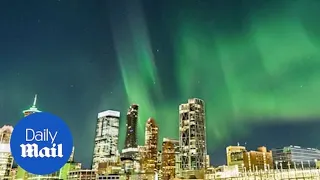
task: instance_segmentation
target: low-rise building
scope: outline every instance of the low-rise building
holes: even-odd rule
[[[299,169],[310,168],[314,168],[316,167],[316,163],[320,158],[320,150],[312,148],[303,148],[299,146],[287,146],[287,147],[272,149],[272,153],[274,165],[275,170],[276,169]]]
[[[120,177],[122,176],[118,174],[109,174],[107,175],[97,175],[97,178],[95,179],[100,180],[117,180],[124,179]]]
[[[94,170],[85,170],[84,169],[80,170],[70,171],[67,179],[70,180],[96,180],[96,171]]]
[[[243,166],[245,169],[245,171],[251,171],[266,170],[273,169],[273,164],[272,153],[271,151],[267,151],[267,148],[263,146],[257,149],[257,151],[245,151],[243,157]]]

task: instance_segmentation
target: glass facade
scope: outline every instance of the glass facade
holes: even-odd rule
[[[109,111],[105,111],[98,114],[98,118],[96,130],[95,143],[93,155],[93,159],[92,166],[93,170],[98,168],[98,164],[101,163],[115,160],[115,158],[118,154],[118,149],[119,127],[120,113],[121,112],[108,110]]]
[[[274,163],[274,167],[278,169],[301,168],[314,168],[316,167],[316,163],[320,158],[320,150],[311,148],[302,148],[298,146],[287,146],[289,147],[279,148],[273,149],[272,152]]]

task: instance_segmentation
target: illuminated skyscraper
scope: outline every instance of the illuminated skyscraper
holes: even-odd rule
[[[96,170],[98,167],[99,163],[116,161],[117,159],[118,151],[119,127],[120,116],[120,112],[116,111],[108,110],[109,111],[105,111],[98,114],[98,118],[96,130],[95,144],[94,149],[93,155],[92,168]]]
[[[181,156],[181,170],[183,171],[194,170],[192,171],[198,170],[202,170],[206,168],[206,159],[207,151],[206,138],[205,115],[205,106],[204,101],[196,98],[188,99],[188,103],[180,105],[179,110],[180,127],[179,138],[179,142],[181,150],[180,154]]]
[[[174,178],[176,173],[176,148],[177,146],[176,141],[165,138],[163,139],[162,148],[162,157],[161,174],[162,180],[169,180]]]
[[[13,159],[11,155],[10,146],[10,140],[13,129],[13,127],[11,126],[6,126],[6,125],[1,128],[0,129],[0,179],[5,179],[9,178],[12,167],[13,161]]]
[[[24,116],[28,116],[28,115],[38,112],[42,112],[38,110],[36,106],[37,100],[37,95],[35,95],[33,105],[28,109],[23,111]]]
[[[137,130],[138,112],[138,105],[131,105],[128,111],[127,116],[127,120],[126,129],[127,129],[126,133],[125,145],[125,149],[130,148],[137,148],[137,135],[136,130]]]
[[[125,144],[124,148],[122,151],[122,156],[125,158],[132,158],[134,159],[138,152],[137,139],[137,130],[138,112],[138,105],[134,104],[135,105],[131,105],[127,113],[126,133]]]
[[[150,172],[154,172],[156,168],[157,158],[158,149],[157,151],[158,139],[158,127],[154,119],[151,118],[150,117],[146,123],[145,132],[145,138],[146,156],[146,171]]]

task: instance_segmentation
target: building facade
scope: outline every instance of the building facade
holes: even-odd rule
[[[141,171],[145,171],[147,167],[147,150],[146,146],[138,146],[138,153],[137,160],[139,160],[140,164],[140,169]]]
[[[188,99],[188,103],[179,105],[179,114],[180,124],[179,139],[181,159],[181,171],[187,170],[186,171],[202,170],[206,168],[206,158],[207,152],[206,137],[205,114],[205,106],[204,101],[196,98]]]
[[[237,166],[240,172],[243,172],[244,170],[244,152],[246,152],[246,148],[243,146],[239,146],[240,145],[236,146],[229,146],[226,148],[227,164],[229,166]]]
[[[127,118],[126,131],[127,129],[126,134],[125,145],[124,149],[133,148],[137,148],[137,132],[138,114],[139,106],[135,104],[133,105],[131,105],[127,113]]]
[[[271,151],[267,151],[267,148],[265,147],[260,147],[256,150],[258,151],[245,151],[243,157],[243,165],[246,170],[246,171],[250,171],[267,170],[273,169],[273,164],[272,153]]]
[[[13,163],[13,158],[11,154],[10,147],[10,143],[11,135],[14,127],[5,125],[1,128],[0,129],[0,179],[8,179],[10,176]]]
[[[119,130],[120,112],[111,110],[107,110],[99,113],[97,123],[96,130],[95,143],[94,147],[92,165],[92,169],[97,169],[99,163],[111,161],[116,161],[116,159],[118,155],[118,148]]]
[[[169,180],[174,178],[176,174],[175,167],[176,169],[176,160],[175,162],[176,154],[176,148],[174,142],[169,139],[164,138],[162,145],[162,156],[161,175],[161,179],[164,180]]]
[[[70,171],[68,176],[67,180],[96,180],[97,176],[96,171],[94,170],[85,170],[84,169],[80,170]]]
[[[146,123],[145,132],[145,139],[146,155],[144,163],[145,165],[145,171],[148,172],[154,172],[157,168],[156,166],[157,164],[158,143],[158,136],[159,130],[157,125],[154,119],[151,118],[150,117]]]
[[[127,162],[131,160],[132,161],[136,161],[136,159],[138,155],[137,134],[138,113],[139,107],[138,105],[134,104],[130,106],[128,111],[127,114],[126,133],[125,141],[125,145],[122,151],[122,153],[121,158]],[[136,162],[133,162],[133,164],[136,164]]]
[[[320,158],[320,150],[312,148],[303,148],[299,146],[286,146],[288,147],[278,148],[272,149],[272,154],[273,158],[274,166],[277,169],[284,169],[303,168],[301,169],[308,168],[315,168],[317,162]]]

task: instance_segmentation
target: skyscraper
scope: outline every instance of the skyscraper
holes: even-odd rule
[[[108,110],[106,111],[98,113],[98,117],[96,129],[95,144],[94,148],[92,166],[93,169],[97,169],[99,164],[99,163],[116,161],[117,160],[116,156],[118,155],[118,146],[119,130],[120,112],[116,111]]]
[[[127,113],[127,117],[126,132],[125,146],[124,149],[133,148],[137,148],[137,134],[136,129],[137,131],[138,112],[138,105],[134,104],[135,105],[131,105]]]
[[[146,163],[145,161],[146,167],[146,171],[150,172],[154,172],[154,171],[156,168],[157,159],[157,155],[158,149],[157,151],[158,139],[158,127],[154,119],[151,118],[150,117],[146,123],[145,132],[145,138],[146,156]]]
[[[37,95],[35,95],[33,105],[28,109],[23,111],[24,116],[28,116],[28,115],[38,112],[42,112],[38,110],[36,106],[37,100]]]
[[[137,144],[137,134],[136,129],[137,131],[138,111],[138,105],[134,104],[132,105],[131,105],[127,113],[126,133],[125,144],[125,145],[122,151],[121,160],[124,164],[125,168],[125,172],[139,171],[140,167],[141,167],[139,157],[139,152]]]
[[[11,126],[6,126],[6,125],[1,128],[0,129],[0,179],[9,179],[11,168],[12,170],[13,160],[13,159],[11,155],[10,146],[10,140],[13,129],[13,127]]]
[[[176,174],[176,145],[176,141],[169,139],[165,138],[163,139],[162,148],[162,161],[161,170],[162,176],[161,176],[163,180],[169,180],[174,178]]]
[[[181,171],[188,170],[203,170],[206,166],[206,157],[207,153],[206,138],[205,115],[205,106],[204,101],[196,98],[188,99],[188,103],[180,105],[179,110],[180,127],[179,136],[179,142],[181,150],[180,152],[181,158]]]

